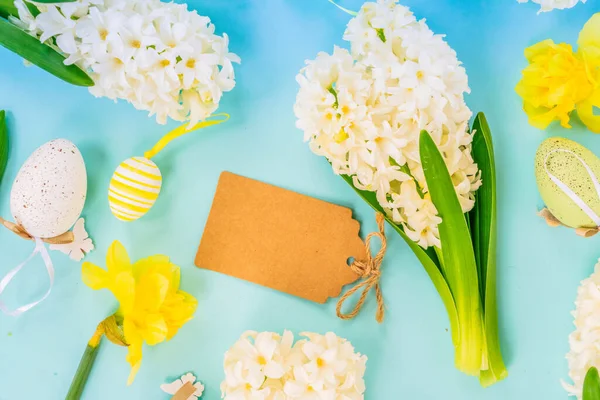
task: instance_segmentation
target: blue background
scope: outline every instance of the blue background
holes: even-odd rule
[[[483,390],[476,379],[460,374],[454,367],[448,322],[443,305],[424,271],[400,237],[389,231],[389,251],[384,262],[383,289],[387,306],[386,320],[381,326],[374,321],[375,303],[373,296],[360,316],[349,323],[335,318],[335,300],[318,305],[222,275],[194,268],[193,262],[221,170],[228,170],[352,208],[362,224],[363,235],[375,229],[373,213],[332,171],[325,160],[312,154],[296,128],[292,108],[298,88],[294,78],[306,59],[313,59],[319,51],[331,51],[334,44],[345,45],[341,38],[349,17],[324,0],[240,0],[223,2],[196,0],[189,5],[213,20],[218,31],[230,34],[232,51],[242,56],[235,90],[225,95],[219,110],[233,115],[228,123],[177,140],[155,159],[166,179],[162,195],[149,214],[135,223],[120,223],[110,213],[107,202],[107,185],[116,166],[127,157],[143,154],[168,130],[128,104],[93,98],[85,89],[70,86],[35,68],[25,68],[20,58],[0,48],[0,109],[8,109],[11,140],[8,170],[0,188],[0,216],[10,218],[9,201],[10,186],[20,167],[33,150],[50,139],[64,136],[77,144],[86,160],[90,188],[84,214],[97,248],[87,259],[103,266],[106,249],[115,238],[123,242],[133,259],[159,253],[167,254],[182,268],[183,288],[200,300],[196,316],[172,341],[144,350],[143,365],[132,387],[125,386],[129,368],[125,360],[126,349],[106,343],[102,347],[83,398],[88,399],[166,399],[158,385],[191,370],[206,384],[204,399],[219,399],[223,354],[245,330],[337,332],[368,357],[366,399],[567,399],[559,380],[567,378],[568,335],[573,329],[571,313],[579,281],[589,275],[600,253],[599,238],[582,239],[566,228],[549,228],[535,213],[541,205],[534,178],[533,161],[537,145],[548,136],[566,136],[600,154],[600,139],[576,121],[570,132],[553,125],[546,133],[530,127],[514,89],[525,63],[523,48],[547,38],[575,44],[582,25],[600,6],[599,0],[591,0],[571,10],[536,15],[537,6],[509,0],[413,0],[404,2],[437,33],[444,33],[468,71],[472,93],[466,99],[473,112],[484,110],[492,128],[497,157],[499,248],[498,260],[499,310],[502,345],[510,375],[507,380]],[[86,343],[98,322],[114,311],[116,304],[109,291],[94,292],[81,282],[80,265],[55,252],[56,284],[48,301],[18,319],[0,315],[0,400],[63,399]],[[2,296],[13,307],[41,297],[48,279],[39,260],[27,267]],[[32,249],[32,244],[0,229],[0,276],[23,260]],[[361,1],[347,0],[340,4],[358,10]]]

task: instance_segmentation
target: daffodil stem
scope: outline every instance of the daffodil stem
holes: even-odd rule
[[[78,400],[80,399],[86,384],[97,355],[102,339],[103,333],[99,328],[88,343],[81,359],[77,370],[72,381],[70,388],[65,400]]]

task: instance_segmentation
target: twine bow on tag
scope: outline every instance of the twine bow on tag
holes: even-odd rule
[[[363,279],[360,282],[345,293],[339,300],[336,308],[337,316],[342,319],[346,320],[354,318],[359,313],[363,306],[367,296],[371,289],[375,288],[375,292],[377,300],[377,306],[376,319],[378,323],[383,322],[384,316],[384,301],[380,285],[381,266],[386,251],[385,222],[383,214],[377,212],[376,219],[379,231],[370,233],[366,239],[365,244],[367,256],[366,260],[355,260],[349,267]],[[346,300],[362,288],[364,288],[357,303],[352,311],[348,313],[342,313],[342,306]],[[371,251],[371,238],[378,237],[381,241],[381,248],[373,258]]]

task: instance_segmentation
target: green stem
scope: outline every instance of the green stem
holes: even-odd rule
[[[73,379],[68,393],[65,400],[79,400],[81,396],[86,384],[98,352],[100,345],[102,336],[96,338],[96,334],[88,344],[82,357],[77,370]]]

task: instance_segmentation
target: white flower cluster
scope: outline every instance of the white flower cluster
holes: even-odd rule
[[[551,11],[555,9],[559,9],[559,10],[571,8],[578,4],[581,1],[581,3],[586,3],[586,0],[534,0],[530,0],[534,3],[538,4],[542,7],[539,12],[546,12]],[[529,2],[529,0],[516,0],[520,3],[525,3]]]
[[[570,394],[581,400],[584,380],[589,368],[593,367],[600,368],[600,348],[597,343],[600,343],[600,259],[595,268],[593,274],[588,278],[582,281],[578,289],[577,298],[575,303],[576,309],[572,313],[576,330],[569,335],[570,352],[566,356],[570,370],[569,375],[573,383],[572,386],[563,382],[563,385]]]
[[[332,55],[322,52],[301,71],[297,78],[300,88],[295,106],[298,128],[303,130],[313,152],[326,157],[336,173],[352,176],[356,188],[376,192],[378,202],[395,222],[402,225],[409,237],[423,247],[440,246],[438,225],[441,221],[428,193],[419,155],[419,136],[422,129],[429,132],[441,151],[455,186],[463,211],[468,212],[474,205],[473,193],[481,184],[479,171],[471,156],[472,137],[467,126],[472,113],[464,102],[463,94],[469,91],[466,73],[453,51],[440,35],[434,35],[423,20],[417,21],[408,8],[397,4],[395,0],[380,0],[366,3],[348,25],[343,38],[351,43],[351,52],[336,47]]]
[[[292,332],[285,331],[283,336],[270,332],[246,332],[225,355],[224,365],[226,377],[221,386],[222,397],[227,400],[357,400],[364,399],[365,386],[363,376],[365,372],[367,357],[355,352],[351,343],[331,333],[324,335],[309,333],[301,333],[304,338],[295,343]]]
[[[166,123],[168,117],[178,121],[190,121],[190,126],[210,116],[217,108],[223,92],[230,91],[235,85],[232,62],[240,62],[239,57],[228,50],[228,37],[215,35],[210,19],[188,10],[186,4],[164,3],[159,0],[83,0],[57,5],[36,3],[41,13],[35,17],[22,0],[15,1],[21,20],[12,20],[43,42],[56,48],[67,57],[66,64],[76,64],[89,73],[96,84],[89,91],[96,96],[105,96],[113,100],[125,99],[137,108],[155,114],[159,123]]]

